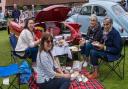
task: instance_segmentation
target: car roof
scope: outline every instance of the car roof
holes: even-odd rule
[[[98,5],[109,8],[110,7],[114,5],[115,5],[119,4],[111,1],[92,1],[94,2],[90,2],[83,5],[84,6],[89,5],[93,5],[91,4],[95,5]]]

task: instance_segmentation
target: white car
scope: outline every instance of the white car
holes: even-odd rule
[[[73,15],[66,20],[67,21],[71,22],[75,22],[81,24],[81,30],[80,28],[81,33],[86,34],[87,32],[87,31],[89,24],[89,18],[91,15],[92,14],[96,14],[98,18],[98,19],[102,26],[102,23],[105,16],[108,16],[112,18],[113,20],[113,25],[119,32],[121,36],[128,36],[128,13],[125,11],[124,10],[118,3],[107,1],[92,1],[94,2],[90,2],[83,5],[79,13],[74,15]]]

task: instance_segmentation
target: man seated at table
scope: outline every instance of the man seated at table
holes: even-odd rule
[[[100,24],[98,21],[98,19],[96,15],[94,13],[92,16],[91,14],[90,21],[90,27],[89,25],[87,35],[85,39],[82,38],[80,41],[80,45],[79,43],[81,49],[81,53],[85,55],[85,58],[84,58],[88,63],[89,59],[90,51],[93,47],[93,45],[91,43],[94,41],[100,41],[102,37],[102,32]]]
[[[96,47],[90,51],[90,55],[91,63],[93,66],[93,73],[88,76],[88,78],[97,78],[99,76],[98,67],[98,59],[101,58],[106,58],[106,60],[110,61],[114,61],[118,59],[120,56],[121,51],[122,47],[122,44],[120,35],[118,31],[112,26],[113,24],[113,22],[111,18],[107,17],[106,16],[103,22],[103,36],[101,42],[95,42],[91,43]]]

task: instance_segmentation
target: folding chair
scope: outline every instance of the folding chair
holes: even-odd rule
[[[19,73],[18,64],[12,64],[8,66],[0,66],[0,78],[4,78],[12,76],[16,76],[12,79],[11,83],[9,80],[9,85],[7,89],[9,89],[13,87],[13,89],[15,88],[16,89],[20,89],[20,87],[19,83],[17,87],[15,84],[14,84],[17,78],[18,75],[19,77]],[[0,86],[0,89],[4,89],[3,86],[4,85],[3,82]]]
[[[59,55],[55,57],[55,58],[57,62],[60,66],[65,66],[67,62],[68,56],[68,54],[62,54],[64,55]]]
[[[30,56],[28,55],[22,56],[17,53],[25,53],[25,51],[15,51],[15,49],[17,42],[17,36],[16,38],[15,34],[11,33],[9,37],[11,48],[11,62],[13,59],[16,64],[17,60],[15,59],[19,58],[22,59],[26,59]],[[28,59],[27,61],[29,62]]]
[[[10,88],[12,89],[13,86],[13,89],[15,88],[16,89],[20,89],[20,85],[23,84],[28,84],[30,77],[32,73],[31,74],[31,69],[27,62],[26,61],[22,61],[20,64],[14,63],[15,64],[11,64],[8,66],[0,66],[0,78],[7,78],[5,77],[15,76],[11,78],[13,78],[11,82],[8,83],[10,84],[7,89],[11,89]],[[0,87],[0,89],[4,89],[2,88],[4,84],[1,84]],[[16,83],[17,81],[18,86],[14,84],[16,80]]]
[[[101,74],[101,73],[100,71],[100,75],[104,75],[102,79],[100,80],[103,81],[113,72],[118,76],[121,80],[124,79],[124,75],[125,61],[125,38],[122,38],[122,47],[123,45],[121,52],[120,57],[114,61],[107,61],[109,60],[105,58],[101,58],[100,62],[100,66],[104,64],[106,67],[107,65],[108,70],[106,74]]]

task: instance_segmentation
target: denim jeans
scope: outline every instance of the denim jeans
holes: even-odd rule
[[[94,49],[93,48],[90,52],[90,57],[91,61],[90,59],[92,65],[95,66],[99,65],[98,64],[98,59],[101,58],[107,58],[107,53],[105,51],[101,51]]]
[[[68,89],[70,84],[70,79],[62,78],[56,78],[49,80],[49,81],[44,83],[38,84],[39,88],[40,89]]]
[[[32,58],[32,62],[36,62],[36,59],[38,51],[38,47],[35,47],[31,48],[27,48],[25,51],[25,56],[27,56],[31,58]]]
[[[85,55],[87,57],[89,57],[90,53],[90,50],[94,48],[94,46],[90,43],[92,42],[90,42],[86,43],[82,48],[81,46],[81,53]]]

